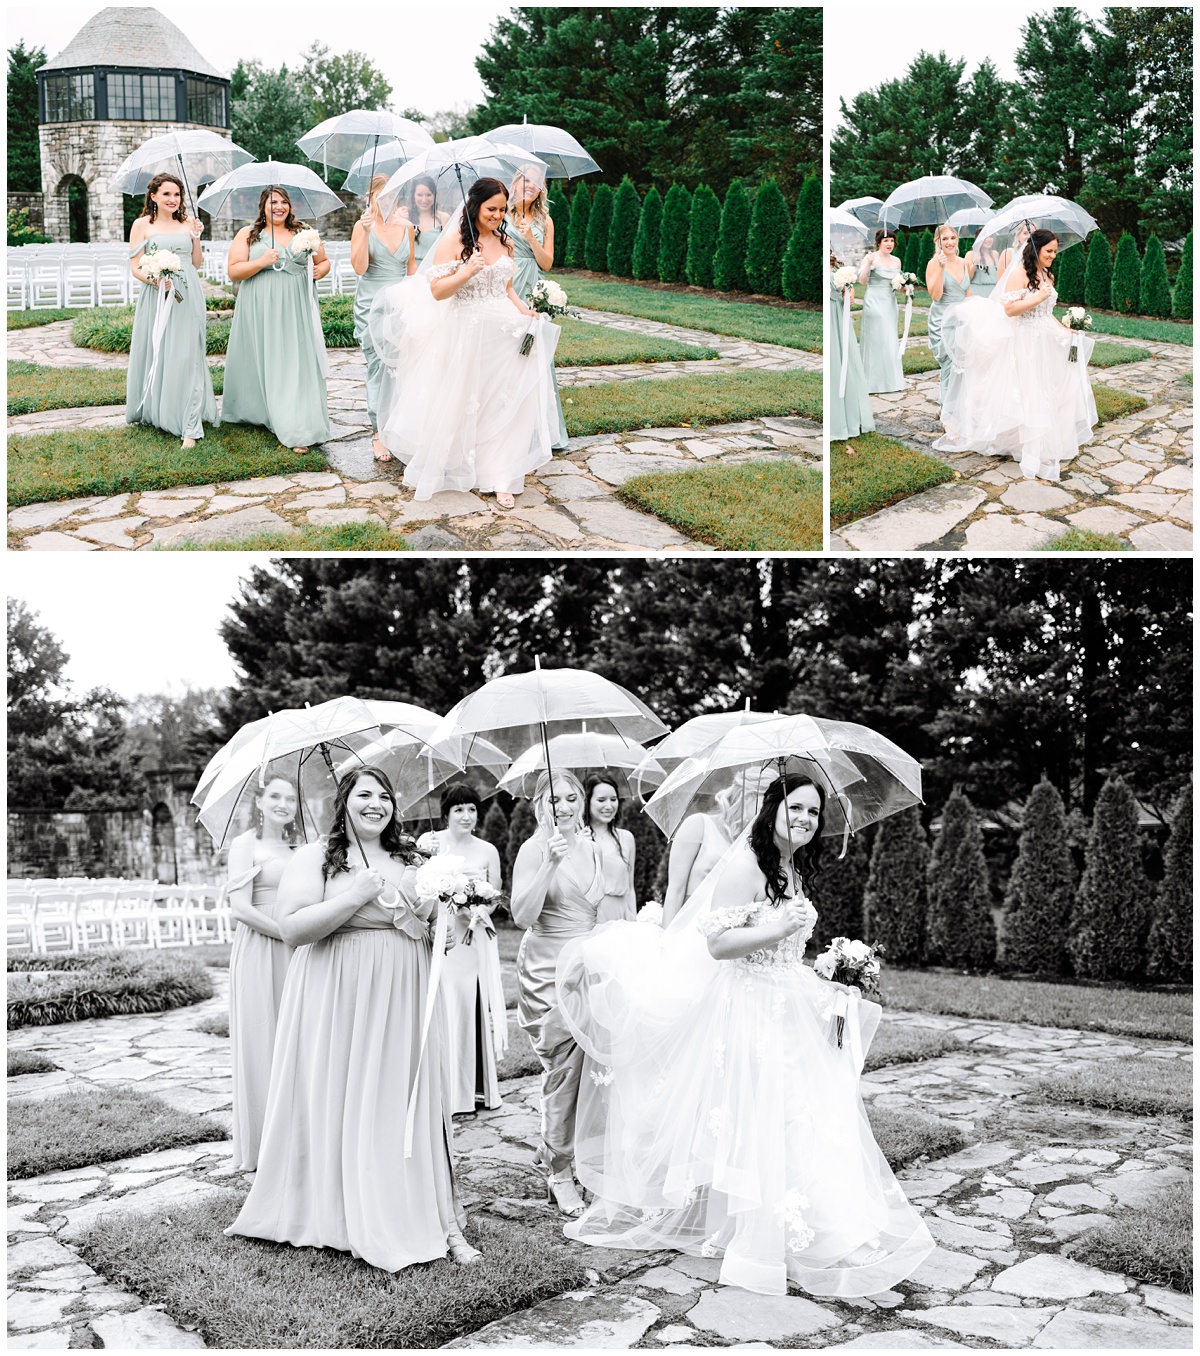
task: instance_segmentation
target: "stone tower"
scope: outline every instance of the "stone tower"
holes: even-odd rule
[[[38,70],[39,134],[46,234],[55,240],[119,241],[126,238],[123,197],[110,181],[123,160],[149,137],[180,128],[203,128],[230,136],[229,78],[212,66],[173,23],[152,7],[108,7],[90,19],[63,50]]]

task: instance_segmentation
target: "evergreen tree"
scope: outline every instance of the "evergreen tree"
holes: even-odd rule
[[[1060,253],[1055,259],[1055,279],[1060,303],[1067,306],[1084,305],[1084,281],[1086,257],[1086,251],[1082,241]]]
[[[608,265],[608,239],[613,218],[614,194],[609,184],[601,183],[596,190],[588,220],[585,248],[585,258],[587,269],[598,272],[606,272]]]
[[[1074,892],[1074,871],[1069,848],[1065,806],[1056,788],[1044,776],[1026,802],[1023,825],[1007,894],[1003,949],[1006,964],[1018,970],[1053,976],[1069,971],[1066,943]]]
[[[632,265],[641,209],[641,203],[636,187],[627,175],[622,181],[616,193],[611,224],[608,235],[607,254],[607,268],[610,273],[620,277],[633,277]]]
[[[1111,285],[1111,305],[1113,310],[1123,314],[1138,314],[1140,306],[1140,281],[1141,267],[1136,243],[1132,235],[1124,233],[1119,242],[1113,266]]]
[[[658,277],[662,282],[686,282],[687,243],[690,217],[691,195],[683,185],[673,183],[665,198],[660,231],[660,241],[658,259]]]
[[[758,191],[755,196],[746,256],[746,270],[747,280],[752,291],[766,296],[781,296],[783,260],[792,226],[786,202],[777,182],[770,178]]]
[[[1147,944],[1147,972],[1150,978],[1165,981],[1190,982],[1192,976],[1193,888],[1192,795],[1190,785],[1180,795],[1173,808],[1170,819],[1170,835],[1164,854],[1164,876],[1159,886],[1155,903],[1155,917]]]
[[[723,203],[713,270],[713,285],[720,290],[748,291],[745,267],[747,242],[750,227],[751,213],[750,204],[740,179],[733,179]]]
[[[591,203],[591,197],[587,186],[581,181],[578,186],[572,202],[569,227],[566,266],[581,269],[586,267],[586,244]]]
[[[537,831],[537,819],[531,801],[522,798],[516,800],[509,820],[506,850],[502,852],[502,858],[505,869],[505,876],[511,887],[513,868],[520,847]]]
[[[493,797],[481,825],[479,836],[497,848],[500,859],[505,888],[511,888],[511,877],[508,869],[507,852],[509,829],[508,819],[498,797]]]
[[[902,260],[902,270],[916,274],[919,278],[923,278],[923,273],[919,265],[921,249],[921,234],[915,231],[908,234],[902,254],[900,251],[898,239],[896,252]]]
[[[26,48],[23,39],[8,50],[7,83],[8,114],[7,119],[7,186],[9,191],[35,193],[42,190],[38,126],[38,98],[36,70],[48,60],[45,50],[39,47]]]
[[[1140,314],[1168,318],[1171,313],[1171,294],[1167,275],[1164,251],[1157,235],[1152,234],[1147,241],[1141,267],[1140,286]]]
[[[1086,979],[1134,979],[1142,970],[1149,887],[1142,868],[1137,799],[1120,777],[1106,780],[1096,802],[1086,849],[1084,870],[1074,902],[1068,946],[1076,975]]]
[[[554,228],[554,268],[566,267],[568,253],[571,210],[570,200],[556,185],[549,193],[549,209]]]
[[[715,193],[706,184],[701,184],[693,195],[690,213],[686,263],[686,280],[694,286],[709,288],[713,287],[713,271],[721,218],[721,205]]]
[[[663,850],[655,871],[649,895],[644,899],[639,899],[639,903],[645,903],[647,899],[652,898],[661,904],[665,901],[669,880],[669,860],[670,856],[669,845]]]
[[[245,92],[243,97],[231,96],[232,139],[262,162],[269,158],[294,163],[305,163],[305,157],[297,150],[296,141],[316,122],[311,104],[299,79],[284,65],[277,71],[264,68],[257,62],[246,62],[242,65]]]
[[[916,965],[922,961],[924,952],[928,847],[918,807],[912,807],[881,821],[876,832],[863,899],[863,940],[884,945],[887,963],[898,965]]]
[[[1192,273],[1193,233],[1189,232],[1185,241],[1175,279],[1171,313],[1174,319],[1191,321],[1193,312],[1192,289]]]
[[[624,804],[622,816],[622,826],[632,832],[635,843],[635,860],[634,883],[636,899],[639,908],[654,895],[654,881],[662,858],[667,849],[666,838],[648,815],[634,811]]]
[[[909,234],[902,228],[895,228],[895,243],[894,254],[903,262],[906,257],[906,251],[909,238]]]
[[[1085,277],[1085,305],[1095,309],[1110,309],[1112,299],[1112,257],[1110,247],[1103,233],[1097,229],[1092,235],[1088,243]]]
[[[933,257],[936,251],[936,247],[932,230],[924,229],[918,238],[917,266],[915,270],[918,277],[920,286],[924,285],[926,267]]]
[[[861,831],[851,837],[844,859],[825,860],[814,887],[815,904],[818,910],[818,919],[811,945],[817,949],[827,947],[834,937],[843,936],[853,939],[874,940],[865,936],[864,901],[871,861],[865,834]]]
[[[652,186],[647,192],[642,202],[632,260],[632,276],[639,280],[657,280],[658,255],[663,204],[662,197],[657,188]]]
[[[987,970],[994,964],[996,948],[995,926],[991,912],[988,873],[979,818],[967,796],[957,786],[943,808],[941,829],[931,853],[927,881],[929,905],[927,920],[927,951],[929,959],[944,965],[975,971]]]
[[[824,282],[824,271],[822,267],[823,234],[821,182],[814,176],[806,180],[799,195],[795,225],[784,260],[782,284],[783,296],[789,300],[819,302]]]

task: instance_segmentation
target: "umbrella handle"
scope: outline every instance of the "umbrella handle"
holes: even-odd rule
[[[347,809],[345,818],[353,836],[366,869],[371,869],[356,828]],[[323,742],[318,746],[324,759],[330,774],[336,786],[337,780],[327,742]],[[393,815],[395,815],[395,807],[393,803]]]

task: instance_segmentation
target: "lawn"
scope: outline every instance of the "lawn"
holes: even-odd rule
[[[868,515],[921,491],[954,479],[954,472],[942,462],[883,435],[871,432],[847,441],[830,443],[830,526],[836,528]]]
[[[686,471],[653,474],[632,478],[616,491],[620,498],[680,529],[691,537],[728,551],[819,551],[822,547],[822,475],[818,469],[773,460],[732,465],[712,465]]]
[[[10,360],[7,365],[7,414],[14,416],[54,409],[117,405],[124,405],[126,400],[126,373],[124,369],[98,368],[58,368]],[[224,366],[210,368],[215,394],[223,393]]]
[[[1193,1204],[1191,1187],[1182,1183],[1159,1194],[1141,1208],[1121,1211],[1113,1223],[1083,1235],[1069,1250],[1074,1260],[1126,1275],[1156,1286],[1164,1286],[1189,1294],[1193,1293]]]
[[[1189,346],[1193,343],[1191,322],[1177,322],[1147,317],[1136,317],[1101,311],[1089,310],[1093,319],[1092,332],[1126,338],[1163,342],[1171,342]],[[1054,313],[1060,317],[1065,313],[1066,308],[1058,307]]]
[[[1193,1114],[1192,1065],[1178,1062],[1129,1057],[1087,1064],[1067,1072],[1053,1074],[1039,1081],[1035,1091],[1045,1100],[1149,1117],[1174,1116],[1190,1120]]]
[[[1098,414],[1098,423],[1102,425],[1146,408],[1148,403],[1144,398],[1127,392],[1101,385],[1093,385],[1093,392]]]
[[[917,1062],[950,1053],[961,1048],[963,1043],[950,1032],[885,1023],[878,1028],[864,1063],[864,1072],[904,1063]]]
[[[939,363],[931,351],[926,347],[907,347],[902,357],[902,370],[907,375],[914,375],[939,369]]]
[[[1153,354],[1148,350],[1099,341],[1095,344],[1088,367],[1102,369],[1152,358]]]
[[[689,360],[693,361],[710,360],[719,356],[715,349],[628,332],[568,318],[557,322],[563,330],[555,354],[555,366],[577,366]]]
[[[30,309],[7,312],[7,330],[17,330],[36,327],[73,319],[79,315],[79,309]]]
[[[71,333],[72,342],[79,346],[99,351],[129,353],[135,308],[129,307],[100,307],[70,312],[74,317]],[[325,342],[327,348],[348,348],[358,346],[353,332],[352,295],[320,298],[318,302]],[[226,353],[232,324],[232,318],[209,318],[206,329],[206,350],[209,355]]]
[[[204,966],[187,955],[152,951],[99,951],[77,955],[65,954],[44,957],[12,956],[8,957],[7,1022],[10,1029],[126,1014],[159,1012],[200,1002],[212,996],[212,981]]]
[[[869,1101],[866,1105],[867,1117],[879,1148],[893,1170],[898,1170],[920,1158],[934,1158],[956,1152],[967,1145],[967,1136],[956,1124],[919,1112],[878,1107]]]
[[[59,1066],[48,1058],[35,1052],[17,1051],[9,1051],[7,1057],[7,1076],[11,1077],[55,1071]]]
[[[255,533],[232,540],[212,541],[201,544],[184,542],[156,549],[176,551],[246,551],[280,553],[317,552],[395,552],[411,549],[407,540],[378,521],[320,526],[303,523],[290,530],[279,529]]]
[[[1133,550],[1132,544],[1128,540],[1111,535],[1073,527],[1055,537],[1039,549],[1043,551],[1056,552],[1089,552],[1108,553]]]

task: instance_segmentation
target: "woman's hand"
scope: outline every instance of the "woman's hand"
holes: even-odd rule
[[[476,246],[463,267],[461,274],[464,278],[470,278],[475,276],[486,266],[486,262],[479,247]]]
[[[259,258],[259,262],[262,268],[272,266],[277,263],[280,257],[279,251],[273,247],[269,247]]]
[[[557,865],[565,859],[570,850],[570,846],[565,838],[556,828],[547,841],[547,850],[552,864]]]
[[[199,218],[189,220],[188,229],[193,239],[198,241],[202,237],[204,230],[204,224]]]
[[[801,899],[792,898],[783,902],[778,909],[773,924],[780,941],[802,930],[808,926],[811,914],[815,920],[815,912],[807,902]]]
[[[386,883],[382,875],[375,871],[368,868],[359,871],[351,887],[351,891],[360,906],[368,903],[377,898],[382,892]]]
[[[377,210],[373,202],[366,207],[359,219],[359,223],[363,225],[366,230],[369,232],[379,217]]]

